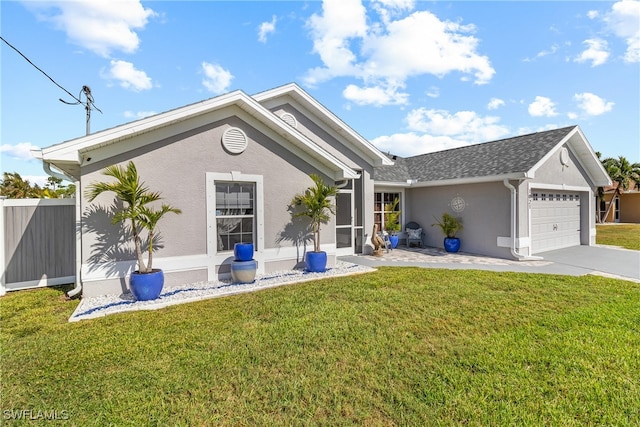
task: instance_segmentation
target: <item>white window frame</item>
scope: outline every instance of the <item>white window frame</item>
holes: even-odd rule
[[[226,182],[249,183],[255,184],[254,219],[255,217],[254,230],[255,236],[254,247],[255,253],[254,257],[258,262],[258,274],[264,273],[264,202],[263,175],[244,174],[240,172],[233,171],[229,173],[206,173],[206,182],[207,216],[206,220],[207,226],[207,256],[209,260],[208,265],[208,280],[217,280],[216,267],[233,257],[233,252],[228,250],[222,251],[218,251],[216,205],[216,182]]]
[[[375,215],[379,213],[381,214],[381,229],[378,231],[385,232],[385,215],[386,211],[384,210],[386,202],[384,202],[385,194],[399,194],[399,199],[398,210],[400,210],[400,232],[402,232],[404,228],[403,220],[404,220],[403,204],[404,202],[404,191],[399,190],[374,190],[374,199],[373,214],[374,224],[376,223],[375,219]],[[381,201],[382,205],[381,207],[382,211],[376,210],[376,195],[381,193]]]

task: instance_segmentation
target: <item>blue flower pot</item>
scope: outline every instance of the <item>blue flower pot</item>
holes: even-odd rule
[[[458,252],[460,248],[460,239],[458,238],[450,238],[446,237],[444,240],[444,247],[447,252],[454,253]]]
[[[254,247],[253,243],[236,243],[234,246],[234,255],[236,261],[249,261],[253,259],[254,251]]]
[[[306,260],[306,270],[309,272],[322,272],[326,271],[327,259],[327,255],[325,251],[315,252],[311,251],[306,253],[305,262]]]
[[[247,261],[233,261],[231,264],[231,272],[232,278],[234,283],[252,283],[255,279],[257,267],[257,261],[253,260]]]
[[[391,248],[393,249],[397,248],[399,241],[399,236],[397,235],[390,235],[389,238],[391,244]]]
[[[153,269],[151,273],[140,273],[137,271],[130,274],[130,289],[136,300],[141,301],[153,300],[159,297],[164,285],[164,278],[163,271],[159,269]]]

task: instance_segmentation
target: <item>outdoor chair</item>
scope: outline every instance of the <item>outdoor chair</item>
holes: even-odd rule
[[[424,236],[424,232],[418,223],[414,222],[408,222],[405,227],[405,231],[407,235],[407,247],[411,247],[413,244],[417,243],[420,248],[422,247],[422,237]]]

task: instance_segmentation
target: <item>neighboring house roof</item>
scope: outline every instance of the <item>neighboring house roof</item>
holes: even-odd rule
[[[235,91],[229,93],[105,130],[47,147],[33,153],[47,165],[51,164],[69,176],[78,179],[80,175],[80,167],[88,162],[100,160],[95,155],[97,149],[102,148],[100,152],[103,159],[153,143],[158,139],[148,136],[149,132],[161,130],[167,132],[167,136],[177,134],[203,125],[212,119],[206,116],[228,107],[236,107],[250,115],[272,131],[274,139],[289,149],[295,147],[311,160],[323,166],[324,172],[336,179],[357,178],[359,173],[279,118],[262,105],[257,100],[241,91]],[[345,129],[338,133],[349,135],[349,141],[353,143],[363,143],[352,135],[353,130]],[[304,92],[296,86],[296,92],[304,96]],[[365,149],[371,150],[368,141]],[[126,140],[127,144],[117,144]],[[290,144],[283,143],[283,138]]]
[[[638,183],[637,183],[633,180],[629,180],[628,190],[622,190],[622,193],[639,193],[640,191],[640,182]],[[613,182],[613,184],[609,186],[604,187],[603,189],[605,193],[611,193],[615,192],[618,186],[618,182]]]
[[[379,182],[405,182],[409,185],[423,186],[462,183],[495,181],[505,179],[516,179],[533,178],[537,169],[551,156],[565,144],[573,151],[588,174],[594,185],[601,186],[610,183],[609,177],[577,125],[558,129],[525,135],[405,158],[397,158],[396,165],[376,168],[374,172],[374,181]]]

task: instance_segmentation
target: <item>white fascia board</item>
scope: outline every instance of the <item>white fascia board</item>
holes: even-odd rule
[[[42,149],[43,158],[55,163],[56,160],[81,162],[79,153],[116,143],[122,140],[131,138],[140,134],[171,125],[186,118],[228,105],[248,96],[240,91],[235,91],[230,93],[162,113],[75,139]]]
[[[286,85],[256,94],[252,97],[258,102],[262,102],[285,95],[289,95],[310,110],[315,110],[317,115],[326,119],[329,124],[329,128],[335,132],[340,136],[347,139],[350,143],[354,145],[353,149],[360,154],[363,158],[368,159],[373,166],[394,165],[392,161],[365,138],[360,135],[328,109],[294,83],[291,83]]]
[[[591,145],[579,127],[578,128],[578,132],[581,138],[582,143],[579,147],[570,146],[571,148],[576,150],[579,157],[589,164],[583,165],[587,171],[595,185],[604,187],[613,184],[601,161],[595,153]]]
[[[356,179],[360,177],[360,174],[306,137],[298,131],[287,124],[269,111],[257,104],[260,108],[247,111],[251,116],[275,133],[271,137],[275,142],[279,142],[283,138],[296,147],[308,156],[328,169],[323,172],[337,180],[346,179]],[[283,146],[291,151],[291,147],[284,145]],[[257,115],[254,113],[261,112]]]
[[[133,122],[43,149],[42,158],[55,164],[56,161],[83,164],[82,153],[109,146],[123,140],[128,139],[202,115],[234,104],[267,125],[289,141],[294,143],[323,163],[330,166],[336,176],[340,178],[356,178],[360,175],[348,166],[312,142],[279,119],[252,98],[239,90],[233,92]],[[143,145],[154,142],[153,138],[141,141]],[[104,150],[108,152],[113,150]]]
[[[526,173],[529,177],[533,178],[537,170],[548,160],[560,150],[560,148],[566,144],[579,161],[581,166],[583,167],[592,183],[596,186],[604,186],[611,185],[611,181],[606,171],[580,128],[577,125],[540,160]]]
[[[411,187],[412,185],[411,183],[407,182],[382,181],[381,181],[374,181],[374,188],[383,187],[405,188]]]
[[[531,177],[535,177],[536,171],[550,159],[563,145],[567,143],[570,139],[577,131],[578,127],[577,126],[572,130],[560,141],[539,160],[527,173]]]
[[[514,173],[512,174],[496,175],[481,177],[475,177],[451,179],[444,180],[424,181],[423,182],[419,181],[412,182],[410,185],[411,188],[444,186],[457,185],[465,185],[492,182],[501,182],[505,179],[512,180],[523,180],[528,178],[525,173]]]

